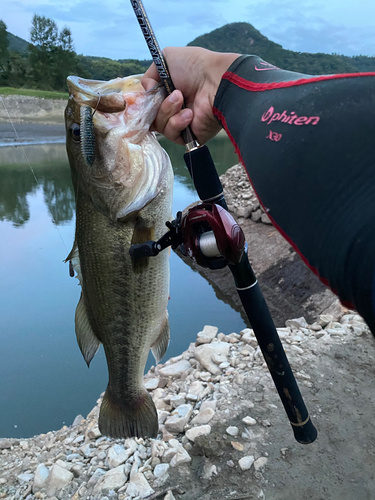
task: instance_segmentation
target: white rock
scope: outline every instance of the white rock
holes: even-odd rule
[[[197,334],[197,338],[196,343],[197,345],[209,343],[216,337],[218,330],[218,328],[213,326],[205,325],[202,331]]]
[[[240,465],[241,470],[246,471],[244,470],[249,470],[254,462],[254,456],[245,456],[238,461],[239,467]]]
[[[324,327],[332,321],[334,320],[333,316],[329,315],[321,315],[318,317],[317,324],[318,324],[324,328]]]
[[[219,368],[221,369],[225,369],[229,367],[230,365],[231,364],[227,361],[220,363]]]
[[[178,393],[180,394],[171,397],[170,399],[170,403],[173,408],[177,408],[178,406],[186,403],[186,393]]]
[[[33,493],[34,493],[41,490],[41,489],[45,487],[47,478],[48,478],[49,473],[49,469],[46,467],[44,463],[40,463],[37,468],[35,472],[34,477],[32,489]]]
[[[195,357],[201,364],[205,369],[214,375],[218,375],[221,371],[218,367],[212,360],[213,355],[218,354],[227,356],[229,352],[230,346],[227,342],[216,342],[215,343],[207,344],[199,346],[195,349]]]
[[[178,449],[177,453],[171,458],[170,465],[173,467],[177,466],[183,463],[188,463],[192,460],[188,452],[182,446]]]
[[[264,213],[262,213],[261,218],[261,222],[263,222],[265,224],[271,224],[271,221],[268,215]]]
[[[164,498],[164,500],[175,500],[175,498],[171,490],[169,490]]]
[[[229,426],[226,430],[227,433],[232,436],[237,436],[239,434],[239,430],[238,427],[234,426]]]
[[[210,408],[215,411],[216,410],[217,402],[216,400],[205,400],[207,401],[203,401],[201,405],[200,410],[201,411],[205,410],[206,408]]]
[[[252,426],[256,425],[257,421],[253,418],[249,416],[247,416],[241,420],[247,425]]]
[[[153,472],[155,477],[160,477],[167,473],[170,467],[170,464],[164,463],[166,464],[160,464],[156,465]]]
[[[100,477],[93,491],[94,495],[101,493],[107,494],[111,490],[117,491],[120,488],[126,483],[127,477],[125,473],[125,465],[120,465],[120,466],[110,470]]]
[[[204,391],[204,387],[202,382],[198,380],[189,385],[188,394],[186,395],[186,399],[196,401],[200,399]]]
[[[89,439],[96,439],[102,436],[102,435],[97,425],[87,430],[87,434],[86,434]]]
[[[308,326],[308,324],[303,316],[299,318],[291,319],[286,321],[285,323],[286,327],[305,328],[309,327]]]
[[[258,471],[263,468],[266,464],[268,460],[266,457],[259,457],[254,463],[254,467],[256,471]]]
[[[54,496],[57,491],[63,488],[69,484],[73,479],[74,475],[69,471],[62,467],[58,465],[54,464],[51,468],[46,482],[46,491],[48,496]]]
[[[191,424],[195,425],[199,425],[206,424],[212,419],[215,414],[215,411],[211,408],[207,407],[209,408],[201,409],[197,415],[192,419]]]
[[[185,426],[189,420],[193,409],[192,405],[188,404],[184,404],[179,406],[172,412],[172,416],[166,419],[165,423],[165,427],[169,432],[174,433],[178,433],[182,432]]]
[[[154,491],[151,487],[146,479],[143,474],[138,472],[132,476],[129,482],[128,486],[126,490],[126,494],[132,497],[138,496],[140,498],[144,498],[153,494]]]
[[[124,463],[125,463],[128,459],[133,453],[132,449],[125,450],[124,446],[119,444],[115,444],[109,449],[107,457],[107,460],[109,468],[111,469],[115,468]]]
[[[194,442],[196,438],[201,436],[208,435],[211,431],[211,426],[207,424],[207,425],[198,426],[190,429],[186,431],[185,435],[190,441]]]
[[[26,473],[22,473],[17,476],[17,478],[21,484],[26,483],[32,480],[34,476],[34,474]]]
[[[227,357],[223,355],[218,354],[214,354],[212,357],[212,360],[215,364],[220,365],[222,363],[227,361]]]
[[[159,440],[153,440],[151,443],[151,454],[152,458],[157,458],[162,457],[166,449],[166,445],[163,441]]]
[[[146,388],[146,389],[150,391],[158,388],[159,383],[159,379],[157,378],[152,378],[145,380],[144,384]]]
[[[180,376],[185,372],[191,368],[191,363],[187,360],[184,359],[180,361],[166,366],[160,369],[159,370],[159,374],[163,376]]]

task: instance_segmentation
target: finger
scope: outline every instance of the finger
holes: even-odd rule
[[[167,122],[162,132],[167,138],[175,142],[182,144],[184,143],[180,136],[181,132],[192,122],[193,118],[193,111],[188,108],[181,110],[176,114],[171,117]]]
[[[156,118],[154,122],[155,128],[162,133],[168,121],[172,116],[176,114],[181,110],[183,103],[183,97],[181,91],[176,90],[166,98],[161,105]]]
[[[160,77],[157,69],[154,63],[152,63],[143,76],[141,80],[141,83],[145,90],[149,90],[152,88],[160,81]]]

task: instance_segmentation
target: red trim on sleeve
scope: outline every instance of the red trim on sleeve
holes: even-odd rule
[[[334,294],[338,295],[338,292],[331,287],[327,278],[320,276],[318,271],[315,267],[311,265],[307,259],[301,252],[296,245],[284,231],[275,221],[271,215],[267,212],[266,208],[262,202],[253,184],[238,146],[234,138],[230,132],[224,116],[218,108],[212,107],[213,113],[218,119],[221,123],[233,145],[240,161],[246,172],[249,180],[256,195],[265,212],[268,216],[274,226],[279,232],[293,248],[303,261],[309,268],[319,279],[323,284],[331,289]],[[355,306],[351,302],[345,301],[341,303],[346,307],[350,309],[355,309]]]
[[[239,87],[249,91],[258,92],[282,88],[286,88],[324,81],[347,78],[351,78],[372,76],[375,77],[375,72],[339,74],[331,75],[326,75],[310,78],[305,78],[297,80],[266,83],[258,83],[247,80],[231,72],[227,71],[221,78],[225,79]]]

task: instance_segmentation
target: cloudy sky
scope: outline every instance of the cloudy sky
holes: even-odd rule
[[[271,40],[281,44],[284,48],[298,51],[336,53],[348,55],[356,55],[361,54],[375,56],[375,0],[201,0],[142,0],[161,46],[175,45],[184,46],[198,36],[231,22],[249,22]],[[149,54],[138,25],[129,0],[15,0],[3,1],[0,13],[0,17],[6,24],[10,32],[29,41],[29,32],[33,14],[43,15],[53,19],[61,30],[65,25],[71,27],[76,50],[78,54],[109,57],[114,59],[125,58],[150,59]]]

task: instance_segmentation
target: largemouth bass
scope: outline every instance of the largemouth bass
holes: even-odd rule
[[[104,347],[109,373],[109,381],[99,413],[99,428],[102,434],[113,437],[156,437],[158,430],[158,418],[154,404],[143,383],[144,370],[150,348],[157,362],[163,357],[169,342],[169,329],[167,309],[169,294],[169,253],[165,251],[154,257],[133,263],[129,254],[130,245],[158,239],[166,232],[165,222],[171,218],[173,173],[169,158],[149,129],[165,96],[165,90],[160,86],[146,92],[140,84],[141,75],[103,82],[86,80],[76,77],[68,77],[70,96],[65,114],[67,149],[76,199],[76,233],[73,248],[67,259],[71,261],[82,286],[82,294],[76,310],[75,325],[77,341],[88,366],[102,342]]]

